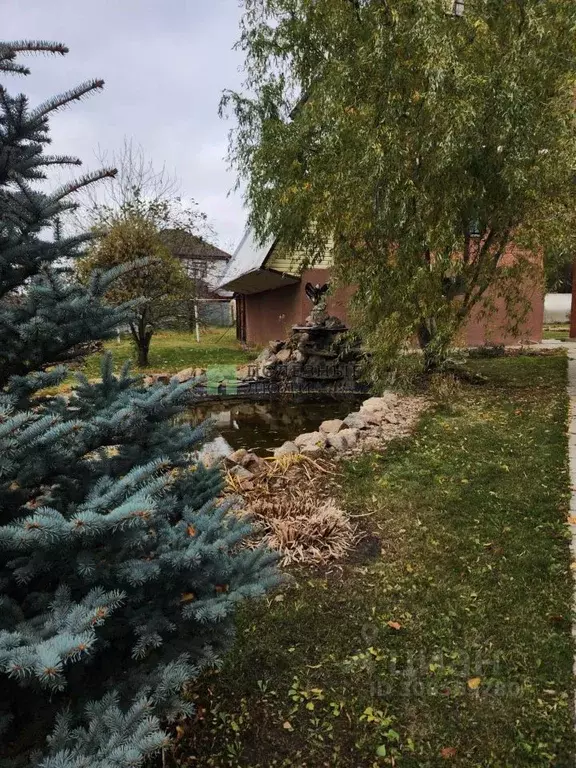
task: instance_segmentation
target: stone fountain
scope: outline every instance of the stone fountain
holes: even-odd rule
[[[349,338],[346,334],[348,328],[338,317],[329,315],[327,309],[326,295],[329,289],[329,284],[312,286],[309,282],[304,288],[312,304],[312,310],[302,325],[293,326],[288,339],[271,341],[250,368],[246,382],[268,382],[268,388],[283,393],[336,394],[340,393],[356,394],[364,392],[366,388],[358,382],[357,367],[363,356],[359,340]]]

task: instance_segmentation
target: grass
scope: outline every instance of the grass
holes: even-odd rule
[[[197,705],[196,720],[181,728],[173,760],[177,765],[261,768],[369,768],[386,765],[419,768],[449,764],[469,767],[572,766],[575,747],[572,708],[571,572],[566,519],[568,512],[566,359],[561,355],[472,360],[470,367],[489,378],[484,386],[461,385],[425,416],[415,436],[382,454],[367,454],[342,466],[339,494],[350,512],[363,515],[376,545],[371,559],[357,560],[331,572],[296,570],[287,590],[240,611],[237,644],[221,671],[203,679],[191,693]]]
[[[154,334],[151,345],[148,368],[136,369],[134,348],[128,334],[124,335],[119,342],[115,340],[106,343],[104,348],[112,353],[116,370],[119,370],[127,358],[133,360],[133,369],[144,374],[159,372],[171,374],[190,367],[206,367],[210,365],[234,365],[246,363],[255,357],[255,352],[245,352],[235,338],[235,329],[207,328],[201,332],[201,340],[198,344],[193,333],[179,331],[165,331]],[[98,353],[88,357],[79,369],[91,379],[99,378],[102,353]],[[74,383],[74,376],[70,375],[59,389],[67,389]]]
[[[567,341],[569,338],[570,325],[566,323],[554,323],[545,325],[543,331],[543,340],[550,340],[548,339]]]

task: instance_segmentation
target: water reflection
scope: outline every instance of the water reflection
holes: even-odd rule
[[[243,448],[254,450],[262,455],[301,433],[315,431],[323,420],[337,418],[343,418],[359,406],[357,400],[303,403],[289,403],[276,401],[252,402],[213,402],[199,405],[189,411],[187,417],[193,425],[211,417],[215,420],[217,432],[226,443],[234,449]],[[221,441],[218,446],[218,452],[226,447]],[[209,450],[214,451],[213,442]]]

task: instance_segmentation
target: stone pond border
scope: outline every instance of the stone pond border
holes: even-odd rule
[[[312,458],[326,453],[333,456],[348,455],[381,448],[383,443],[395,437],[404,435],[412,430],[415,420],[426,407],[427,401],[423,398],[401,397],[392,392],[386,392],[380,397],[371,397],[364,401],[359,410],[350,413],[343,419],[330,419],[322,422],[317,431],[301,434],[277,447],[270,458],[279,459],[285,456],[303,455]],[[241,483],[250,482],[266,460],[252,452],[245,449],[238,449],[225,456],[224,460],[229,472]]]

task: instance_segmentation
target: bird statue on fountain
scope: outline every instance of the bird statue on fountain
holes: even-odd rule
[[[313,307],[311,314],[306,319],[305,324],[311,326],[319,326],[325,324],[328,318],[327,307],[327,295],[330,285],[327,283],[321,286],[318,283],[315,287],[312,283],[308,282],[305,287],[305,293],[312,303]]]

